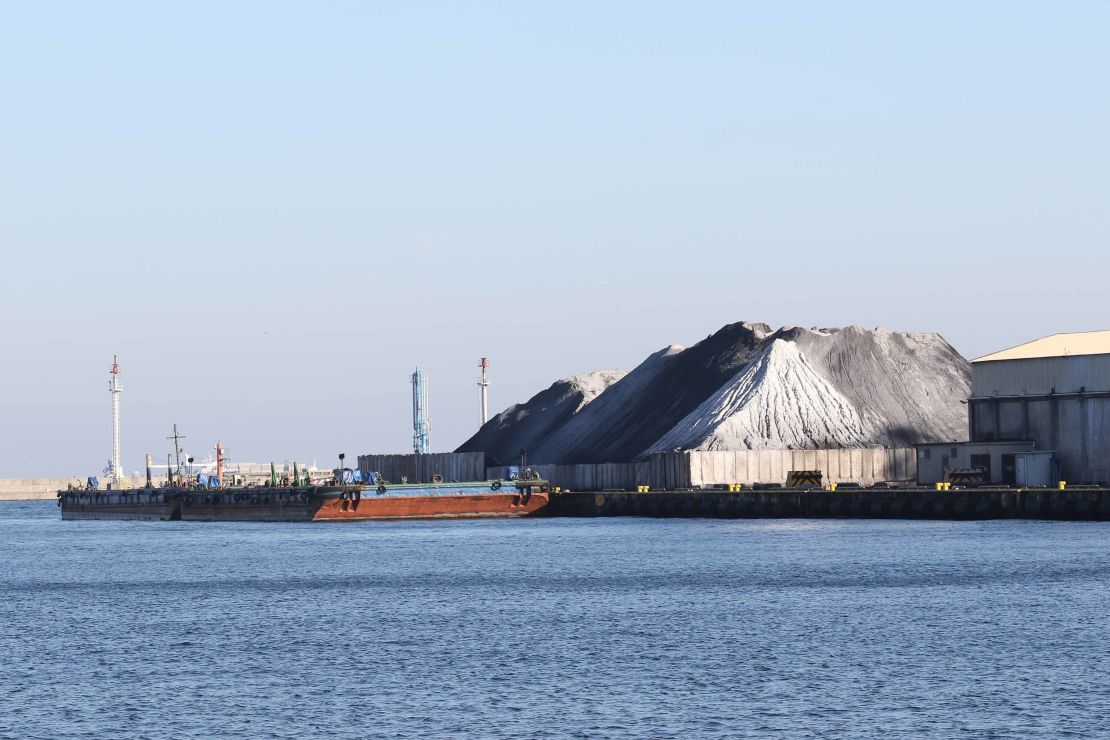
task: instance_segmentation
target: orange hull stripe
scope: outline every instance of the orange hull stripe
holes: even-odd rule
[[[328,499],[314,515],[313,520],[387,519],[400,518],[446,518],[469,517],[524,516],[535,513],[548,504],[548,495],[544,493],[533,493],[525,503],[521,494],[482,494],[470,496],[382,497],[366,497],[357,502]]]

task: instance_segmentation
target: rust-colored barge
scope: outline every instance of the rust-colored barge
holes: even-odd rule
[[[59,491],[58,501],[63,519],[226,521],[287,522],[506,517],[530,516],[541,512],[549,502],[548,484],[537,480],[400,484],[289,487],[205,488],[155,488],[120,491]]]

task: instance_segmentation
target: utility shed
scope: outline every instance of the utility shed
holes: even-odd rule
[[[1015,442],[928,443],[916,445],[917,463],[917,484],[929,485],[946,480],[946,471],[971,468],[983,468],[986,472],[986,482],[1000,485],[1015,485],[1017,481],[1016,454],[1034,451],[1034,442],[1013,441]]]
[[[1110,482],[1110,330],[1054,335],[972,360],[972,395],[968,401],[970,442],[1034,441],[1036,450],[1056,450],[1060,478],[1073,482]]]

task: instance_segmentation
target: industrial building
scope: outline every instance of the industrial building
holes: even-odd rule
[[[959,462],[974,465],[971,453],[980,461],[994,449],[999,461],[991,460],[992,480],[1003,483],[1001,466],[1017,462],[1016,456],[1001,462],[1004,456],[1021,455],[1027,449],[1054,453],[1053,471],[1062,480],[1074,483],[1110,482],[1110,330],[1053,335],[972,360],[972,394],[968,400],[969,442]],[[924,445],[918,447],[919,480],[926,482],[943,447]],[[1032,484],[1015,475],[1017,484]],[[927,454],[931,463],[922,466]]]

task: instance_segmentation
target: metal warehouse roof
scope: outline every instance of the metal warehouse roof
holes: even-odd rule
[[[1059,357],[1073,355],[1087,355],[1110,354],[1110,330],[1056,334],[974,359],[974,363],[993,361]]]

